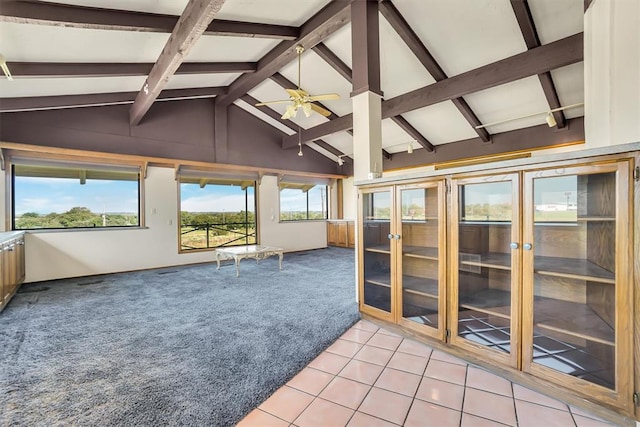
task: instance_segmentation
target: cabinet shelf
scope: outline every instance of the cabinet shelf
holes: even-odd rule
[[[460,297],[459,306],[468,310],[471,310],[503,318],[510,319],[511,315],[511,293],[509,292],[493,289],[484,289],[474,293]]]
[[[403,246],[403,255],[405,256],[425,259],[434,260],[438,260],[438,248],[433,247],[413,246],[405,245],[407,246]]]
[[[434,279],[425,278],[407,275],[403,275],[402,280],[403,289],[405,292],[427,297],[432,298],[438,298],[438,281]]]
[[[499,269],[504,270],[511,270],[511,255],[502,253],[489,253],[485,254],[479,254],[477,255],[473,254],[475,259],[465,259],[460,261],[460,265],[476,266]],[[465,256],[469,256],[471,254],[465,254]]]
[[[578,303],[554,299],[542,298],[534,302],[534,327],[553,331],[579,338],[604,344],[611,346],[615,346],[615,330],[610,326],[587,305]]]
[[[615,284],[615,275],[611,272],[587,260],[572,258],[553,257],[535,256],[534,272],[538,274],[572,279],[585,280],[610,284]],[[507,270],[511,270],[511,255],[499,253],[487,253],[489,254],[477,255],[477,259],[471,260],[467,259],[459,261],[461,265],[475,266]]]
[[[534,272],[538,274],[566,278],[591,281],[610,284],[615,284],[615,277],[613,273],[587,260],[571,258],[549,257],[540,257],[536,256],[535,261]]]
[[[613,222],[617,219],[615,217],[603,216],[586,216],[582,217],[577,217],[577,221],[580,222],[582,221],[587,222]]]
[[[363,249],[368,252],[372,252],[386,254],[390,254],[390,245],[388,244],[380,244],[382,245],[378,245],[368,246]]]
[[[391,287],[390,282],[390,276],[386,274],[372,274],[370,275],[365,275],[365,282],[368,283],[375,285],[384,287],[389,288]]]

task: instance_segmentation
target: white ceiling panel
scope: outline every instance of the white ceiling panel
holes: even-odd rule
[[[429,142],[435,145],[477,137],[478,135],[451,101],[447,101],[402,114]]]
[[[220,19],[266,23],[299,27],[327,4],[331,0],[232,0],[225,3],[216,18]]]
[[[232,20],[273,24],[299,27],[330,1],[327,0],[230,0],[225,2],[221,9],[216,16],[216,19]],[[56,0],[44,0],[56,3],[62,3],[80,6],[145,12],[180,16],[189,0],[66,0],[62,1]]]
[[[509,1],[501,0],[419,0],[394,0],[394,4],[399,10],[448,76],[453,76],[525,51],[526,47]]]
[[[568,106],[573,104],[584,103],[584,62],[567,66],[551,71],[551,75],[560,101],[561,106]],[[584,106],[573,108],[564,111],[566,117],[571,118],[584,116]]]
[[[352,69],[352,56],[351,33],[351,25],[348,24],[335,32],[326,39],[324,40],[324,44],[347,65]]]
[[[353,153],[353,136],[346,132],[339,132],[334,134],[322,137],[321,139],[348,156],[352,157]]]
[[[301,84],[302,88],[312,95],[332,93],[336,93],[341,96],[339,100],[322,101],[321,103],[336,114],[340,116],[351,113],[352,108],[352,103],[350,98],[351,84],[313,51],[305,51],[301,56]],[[298,84],[298,63],[296,59],[281,69],[279,72],[296,85]]]
[[[212,87],[225,87],[231,84],[241,73],[218,73],[214,74],[192,74],[172,75],[165,88],[166,89],[199,88]]]
[[[527,78],[471,94],[464,97],[482,123],[486,124],[506,120],[510,121],[488,127],[489,134],[498,133],[545,123],[545,117],[543,113],[550,109],[537,76],[532,76]],[[523,117],[537,113],[542,113],[532,117]]]
[[[433,78],[426,70],[411,51],[386,20],[380,15],[380,57],[381,65],[380,76],[382,89],[385,99],[389,99],[435,82]]]
[[[0,23],[0,51],[8,61],[51,62],[156,62],[170,34],[101,30],[91,30],[65,27],[8,23]]]
[[[215,36],[202,36],[192,48],[187,56],[186,61],[203,62],[256,62],[277,45],[281,41],[272,39],[239,37]]]
[[[5,79],[0,79],[0,97],[7,97],[53,96],[62,95],[67,95],[139,91],[145,81],[146,76],[128,76],[126,77],[96,77],[74,78],[29,78],[27,79],[15,78],[12,82]]]
[[[529,5],[536,29],[541,43],[546,44],[569,36],[583,31],[584,23],[584,0],[529,0]]]
[[[43,0],[53,3],[61,3],[78,6],[102,8],[109,9],[125,10],[136,11],[159,14],[175,15],[180,16],[189,0],[137,0],[133,1],[129,0]]]
[[[397,147],[402,151],[402,150],[399,146],[403,145],[405,146],[404,150],[406,150],[406,145],[413,139],[407,133],[390,119],[384,119],[382,122],[382,147],[388,151],[392,152],[393,149]]]

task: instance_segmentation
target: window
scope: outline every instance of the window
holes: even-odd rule
[[[140,227],[140,166],[119,166],[73,163],[59,163],[34,159],[16,160],[12,165],[12,229],[17,230],[134,227]]]
[[[222,178],[213,176],[181,175],[180,180],[180,250],[185,251],[230,246],[256,244],[255,177],[237,178]]]
[[[298,184],[285,183],[280,185],[280,221],[287,221],[312,220],[326,220],[328,208],[328,185]]]

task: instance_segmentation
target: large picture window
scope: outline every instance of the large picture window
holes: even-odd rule
[[[140,167],[120,167],[116,166],[73,163],[40,162],[36,160],[25,160],[12,164],[12,229],[17,230],[99,228],[122,227],[140,227]]]
[[[210,178],[197,176],[180,176],[180,250],[185,251],[230,246],[256,244],[256,225],[255,180],[250,178],[244,179],[232,179]]]
[[[326,220],[328,208],[328,189],[327,185],[296,184],[280,184],[280,221],[287,221],[314,220]]]

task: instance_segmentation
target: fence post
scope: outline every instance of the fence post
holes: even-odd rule
[[[209,238],[209,225],[207,222],[206,227],[206,247],[208,248],[210,247]]]

